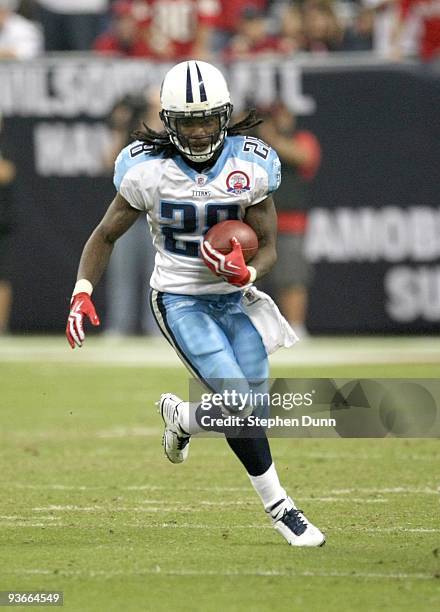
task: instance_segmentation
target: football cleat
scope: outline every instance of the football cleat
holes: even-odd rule
[[[272,519],[273,526],[287,541],[291,546],[306,547],[318,547],[324,545],[326,540],[325,536],[319,529],[309,522],[301,510],[297,509],[292,501],[289,497],[276,503],[269,511]]]
[[[162,394],[158,403],[160,413],[164,422],[165,427],[162,439],[162,444],[164,448],[165,454],[171,463],[181,463],[187,459],[189,451],[190,435],[183,431],[178,421],[178,414],[179,406],[184,403],[180,398],[170,393]]]

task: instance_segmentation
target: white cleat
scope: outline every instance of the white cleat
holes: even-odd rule
[[[162,444],[164,448],[165,454],[172,463],[181,463],[187,459],[189,451],[190,435],[183,431],[178,421],[178,415],[179,405],[183,404],[183,400],[171,393],[162,394],[158,403],[160,413],[165,424],[165,428],[162,439]]]
[[[302,511],[296,508],[290,497],[282,500],[272,507],[269,513],[271,515],[273,526],[287,541],[291,546],[306,547],[318,547],[324,545],[326,540],[325,535],[316,527],[307,520]]]

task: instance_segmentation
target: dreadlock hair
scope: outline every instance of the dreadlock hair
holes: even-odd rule
[[[158,132],[150,128],[144,121],[142,124],[144,128],[143,130],[137,130],[132,132],[131,137],[152,146],[153,153],[163,153],[166,157],[170,157],[176,150],[169,137],[168,133],[164,130]]]
[[[263,123],[263,119],[257,117],[257,113],[256,109],[251,109],[247,115],[240,121],[234,124],[227,129],[227,135],[234,136],[241,135],[243,131],[248,131]]]
[[[144,123],[143,124],[144,130],[137,130],[132,132],[132,138],[146,143],[151,146],[154,153],[162,153],[166,157],[170,157],[177,151],[170,139],[168,133],[164,130],[157,132]],[[256,109],[251,109],[244,119],[227,128],[226,134],[229,136],[236,136],[241,135],[243,131],[248,131],[261,124],[263,120],[257,117]]]

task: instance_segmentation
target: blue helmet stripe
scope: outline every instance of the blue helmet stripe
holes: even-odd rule
[[[191,103],[194,101],[193,98],[192,86],[190,70],[190,65],[188,61],[187,67],[187,71],[186,92],[186,101],[187,103]]]
[[[200,94],[200,102],[205,102],[207,101],[207,97],[205,88],[202,75],[201,74],[198,64],[196,62],[196,66],[198,77],[199,88]]]

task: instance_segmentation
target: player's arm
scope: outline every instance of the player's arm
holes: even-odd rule
[[[100,279],[107,265],[116,240],[127,231],[140,215],[141,211],[135,209],[118,193],[110,205],[103,218],[91,235],[84,247],[80,261],[77,277],[77,282],[73,292],[70,311],[67,323],[66,332],[67,339],[71,347],[81,346],[85,336],[83,328],[84,317],[88,317],[93,325],[99,325],[99,320],[90,296],[94,287]]]
[[[256,272],[256,277],[260,278],[269,272],[276,262],[277,258],[276,246],[277,234],[277,214],[272,196],[268,196],[265,200],[255,205],[248,208],[244,217],[244,221],[253,228],[257,235],[258,239],[259,247],[257,252],[250,262],[250,266],[254,268]]]
[[[86,279],[94,286],[98,283],[108,263],[115,242],[120,237],[130,228],[142,212],[134,208],[118,193],[110,205],[103,218],[91,235],[84,247],[81,257],[77,276],[77,280]]]
[[[253,282],[258,278],[265,275],[274,265],[277,257],[276,252],[277,218],[273,198],[269,196],[261,202],[247,209],[244,221],[253,228],[257,235],[259,246],[258,251],[251,261],[251,265],[247,266],[244,257],[240,243],[234,236],[231,240],[232,251],[225,255],[213,248],[211,244],[205,240],[201,242],[201,253],[205,263],[213,273],[224,278],[228,283],[241,287]]]

